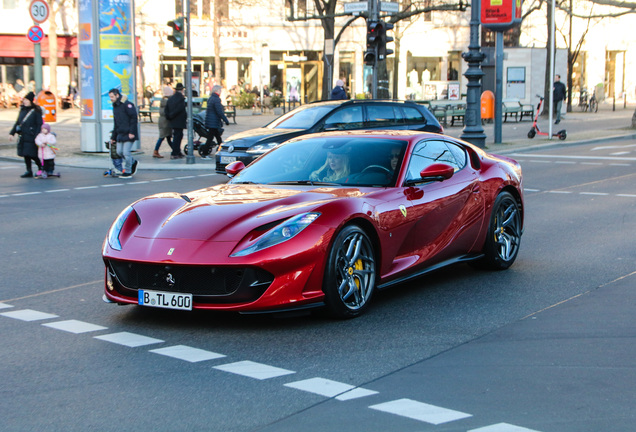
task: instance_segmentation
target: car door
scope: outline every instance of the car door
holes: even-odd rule
[[[412,231],[409,236],[411,252],[418,260],[417,266],[430,265],[470,252],[480,231],[484,204],[477,173],[468,162],[466,150],[458,144],[440,139],[427,139],[416,144],[409,160],[405,180],[405,195],[410,205],[408,209],[409,218],[413,218]],[[433,163],[443,163],[454,167],[455,171],[451,178],[443,181],[421,182],[420,171]]]

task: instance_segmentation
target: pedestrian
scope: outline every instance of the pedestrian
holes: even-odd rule
[[[19,136],[17,144],[17,155],[23,157],[26,165],[26,172],[19,177],[24,178],[33,177],[32,164],[32,160],[40,170],[41,165],[42,166],[38,157],[38,148],[35,142],[36,136],[40,133],[43,122],[41,109],[34,101],[35,96],[33,92],[28,92],[22,100],[22,105],[16,122],[10,132],[9,140],[13,142],[13,138],[16,132]]]
[[[38,147],[38,156],[42,163],[41,169],[38,173],[38,177],[45,178],[54,174],[56,153],[59,149],[55,146],[56,142],[56,135],[51,132],[51,128],[49,124],[44,123],[42,126],[41,131],[35,139],[35,142]]]
[[[187,118],[186,103],[184,94],[184,85],[181,83],[177,83],[174,94],[170,96],[166,104],[164,111],[166,119],[168,120],[172,129],[172,146],[171,159],[180,159],[186,157],[181,152],[181,144],[183,137],[183,131],[187,126]]]
[[[114,88],[109,91],[109,97],[113,107],[114,128],[111,135],[111,145],[116,145],[117,154],[125,160],[120,178],[130,178],[137,172],[138,162],[132,155],[132,147],[135,141],[139,139],[138,128],[138,115],[134,104],[128,100],[126,95],[121,93],[118,88]],[[117,166],[115,160],[114,161],[115,166]]]
[[[222,89],[220,85],[213,86],[211,94],[207,102],[205,125],[209,132],[208,141],[213,141],[209,144],[214,144],[213,138],[216,139],[217,146],[216,151],[218,152],[222,143],[222,131],[223,133],[222,122],[229,126],[229,121],[224,112],[224,108],[221,101],[220,96]]]
[[[344,87],[344,82],[341,80],[336,80],[336,85],[333,89],[331,93],[330,98],[332,100],[344,100],[348,99],[347,93]]]
[[[561,119],[561,112],[563,101],[566,96],[566,88],[564,84],[560,80],[561,76],[557,74],[555,77],[555,80],[553,88],[553,100],[555,104],[556,115],[556,119],[555,124],[559,124]]]
[[[170,86],[164,86],[162,92],[162,98],[160,102],[160,108],[159,112],[160,114],[158,124],[159,133],[159,137],[156,143],[155,148],[153,154],[153,158],[164,158],[159,153],[159,149],[164,139],[165,138],[172,149],[172,131],[170,124],[166,118],[165,113],[165,108],[169,98],[175,93]]]

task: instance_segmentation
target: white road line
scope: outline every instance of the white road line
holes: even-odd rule
[[[552,163],[552,161],[540,160],[531,160],[528,162],[535,163]]]
[[[14,306],[4,303],[0,303],[0,309],[12,308]]]
[[[292,371],[263,364],[250,361],[241,361],[239,362],[231,363],[213,367],[216,369],[260,380],[268,379],[296,373]]]
[[[0,195],[0,199],[1,198],[9,197],[11,195]]]
[[[524,188],[524,192],[540,192],[540,190],[536,189],[534,189]]]
[[[630,167],[631,165],[632,164],[620,163],[610,163],[609,166],[623,166]]]
[[[436,425],[470,417],[473,415],[436,406],[423,403],[406,398],[370,406],[369,408],[380,411],[390,413]]]
[[[94,337],[97,339],[130,347],[136,347],[165,342],[162,340],[153,338],[132,333],[126,332],[121,332]]]
[[[173,178],[162,178],[164,179],[159,179],[151,180],[151,182],[163,182],[167,181],[174,180]]]
[[[568,164],[570,165],[577,164],[577,162],[569,161],[556,161],[553,163],[558,164]]]
[[[599,166],[604,164],[597,162],[596,162],[581,162],[581,165],[592,165]]]
[[[566,159],[585,160],[607,160],[630,161],[636,161],[636,157],[634,158],[619,157],[603,156],[587,156],[565,155],[552,155],[536,154],[532,154],[516,153],[509,156],[515,157],[519,156],[523,157],[540,158]]]
[[[609,195],[609,193],[605,193],[591,192],[581,192],[578,194],[585,195],[592,195],[601,196],[605,196]]]
[[[40,194],[43,192],[39,191],[37,192],[30,192],[20,193],[12,194],[12,196],[22,196],[31,195]]]
[[[500,423],[496,424],[483,427],[476,429],[472,429],[466,432],[538,432],[538,431],[517,426],[505,423]]]
[[[379,392],[355,387],[355,386],[323,378],[312,378],[310,379],[284,384],[287,388],[288,387],[328,397],[336,397],[336,399],[344,401],[376,394]]]
[[[164,348],[150,350],[150,352],[186,361],[192,363],[225,357],[225,355],[183,345],[177,345]]]
[[[548,193],[555,194],[570,194],[573,192],[569,191],[563,191],[556,190],[552,191],[548,191]]]
[[[18,167],[16,166],[4,166],[0,167],[0,169],[13,169]]]
[[[96,189],[100,187],[98,186],[87,186],[85,187],[77,187],[73,189],[75,190],[79,190],[92,189]]]
[[[618,194],[615,196],[624,197],[636,197],[636,194]]]
[[[611,155],[616,156],[628,154],[632,153],[629,151],[623,151],[621,152],[610,153]]]
[[[110,184],[102,185],[100,186],[104,188],[115,187],[124,186],[124,184],[123,183],[119,183],[117,184]]]
[[[34,321],[54,318],[58,318],[58,315],[50,314],[29,309],[23,309],[25,310],[20,310],[2,313],[0,314],[7,317],[17,319],[24,321]]]
[[[136,181],[138,182],[132,182],[128,183],[129,185],[146,184],[150,182],[148,181]]]
[[[96,331],[108,329],[105,327],[89,323],[76,320],[67,320],[65,321],[61,321],[43,324],[41,325],[48,327],[72,333],[77,334]]]
[[[189,175],[191,176],[187,176],[175,177],[175,179],[180,180],[185,179],[189,179],[194,178],[197,176]]]
[[[71,189],[58,189],[54,190],[44,191],[47,193],[52,193],[68,191]]]
[[[199,177],[203,177],[216,175],[216,173],[211,173],[209,174],[202,174],[196,175]]]

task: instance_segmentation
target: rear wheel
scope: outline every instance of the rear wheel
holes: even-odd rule
[[[598,110],[598,104],[596,100],[595,99],[591,99],[590,102],[589,106],[590,112],[592,112],[596,113]]]
[[[567,132],[564,130],[562,130],[558,132],[558,138],[561,140],[565,140],[567,137]]]
[[[520,244],[522,224],[521,219],[521,212],[518,201],[508,192],[502,192],[495,201],[490,220],[490,224],[483,252],[485,256],[479,263],[482,267],[495,270],[501,270],[509,268],[514,262],[517,256]]]
[[[323,285],[323,289],[327,308],[332,315],[339,318],[351,318],[362,314],[367,308],[374,290],[376,270],[374,250],[371,241],[365,232],[359,227],[355,225],[349,225],[340,231],[335,238],[328,258]]]

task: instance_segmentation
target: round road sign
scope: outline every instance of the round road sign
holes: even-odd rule
[[[46,0],[33,0],[30,4],[29,11],[32,18],[34,22],[39,23],[43,23],[48,19],[49,15],[49,8],[48,4]]]
[[[27,38],[32,42],[37,43],[41,42],[44,37],[44,33],[41,27],[35,25],[31,27],[30,27],[27,34]]]

